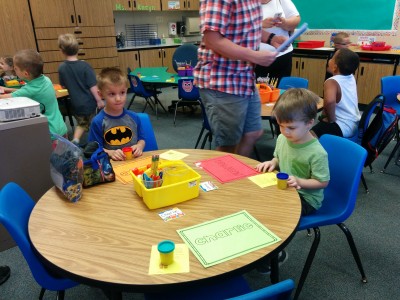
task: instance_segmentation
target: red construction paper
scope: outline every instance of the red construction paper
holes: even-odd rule
[[[226,155],[218,157],[201,161],[201,167],[211,175],[216,178],[219,182],[224,183],[255,175],[260,174],[252,167],[247,165],[234,157],[230,155]]]

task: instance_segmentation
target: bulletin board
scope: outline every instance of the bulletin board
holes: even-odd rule
[[[307,22],[310,29],[317,29],[321,30],[325,29],[346,30],[395,30],[394,25],[399,17],[399,12],[398,7],[400,0],[336,0],[332,1],[310,0],[292,0],[301,15],[302,22]]]

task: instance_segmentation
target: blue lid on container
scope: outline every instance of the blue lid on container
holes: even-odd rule
[[[172,252],[175,248],[175,245],[173,241],[168,240],[164,240],[158,244],[158,251],[162,253],[168,253]]]
[[[281,173],[277,173],[276,177],[278,178],[276,179],[287,180],[289,177],[290,176],[286,173],[285,173],[279,172]]]

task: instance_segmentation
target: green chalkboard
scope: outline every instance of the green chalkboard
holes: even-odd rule
[[[392,26],[395,10],[396,0],[335,0],[331,1],[315,0],[292,0],[296,6],[301,16],[301,23],[306,22],[309,24],[309,29],[321,29],[364,30],[392,30]]]

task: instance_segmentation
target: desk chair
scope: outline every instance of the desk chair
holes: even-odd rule
[[[35,203],[27,193],[19,186],[15,183],[12,182],[5,185],[0,192],[0,221],[14,239],[27,262],[34,278],[42,288],[38,299],[42,299],[46,290],[57,291],[57,299],[64,299],[65,290],[73,287],[79,284],[68,279],[57,277],[50,273],[39,260],[32,248],[28,232],[28,225],[29,217],[34,207]]]
[[[156,112],[156,116],[158,119],[158,105],[159,103],[165,112],[166,110],[158,98],[157,95],[161,93],[161,91],[157,91],[145,88],[142,81],[141,81],[139,77],[135,75],[131,75],[131,70],[128,66],[127,70],[128,72],[128,77],[130,85],[130,87],[133,93],[134,93],[129,104],[127,108],[129,111],[129,109],[133,102],[136,96],[137,96],[141,97],[145,99],[146,103],[142,112],[146,110],[148,104],[150,106],[152,110]]]
[[[203,120],[202,127],[200,133],[196,142],[195,149],[197,149],[197,147],[203,135],[205,129],[208,132],[206,133],[202,142],[201,149],[204,149],[207,138],[209,142],[209,149],[211,150],[212,139],[213,137],[212,131],[210,126],[204,105],[200,97],[199,100],[202,113]]]
[[[185,62],[193,67],[195,67],[198,61],[198,57],[197,54],[198,48],[196,45],[192,44],[184,44],[178,47],[177,47],[173,55],[172,60],[172,64],[175,71],[176,72],[178,72],[177,62]]]
[[[291,88],[303,88],[307,89],[308,87],[308,79],[303,78],[299,77],[295,77],[289,76],[291,77],[282,77],[280,80],[278,87],[280,89],[286,89],[284,90]]]
[[[158,146],[154,132],[150,119],[148,114],[144,113],[137,113],[141,121],[141,125],[144,129],[145,135],[145,147],[142,151],[149,151],[158,150]]]
[[[149,293],[145,294],[145,300],[155,300],[159,299],[168,300],[201,300],[205,299],[210,300],[222,300],[220,299],[234,300],[289,300],[294,287],[294,280],[288,279],[252,292],[244,278],[242,276],[211,283],[203,287],[196,287],[179,290],[175,290],[171,293],[164,293],[161,295],[158,293]]]
[[[400,121],[400,102],[397,98],[397,94],[400,93],[400,76],[398,75],[396,76],[387,76],[381,78],[381,92],[386,98],[385,105],[393,108],[397,111],[397,115]],[[385,164],[383,171],[384,172],[387,166],[399,148],[400,146],[399,129],[399,123],[396,129],[396,135],[397,141],[396,145]],[[395,159],[398,160],[399,156]]]
[[[176,119],[177,109],[179,105],[199,105],[200,103],[200,96],[198,88],[194,85],[193,80],[194,79],[179,79],[178,82],[178,98],[179,100],[175,102],[174,123],[174,127],[176,123]]]
[[[353,142],[341,137],[325,134],[319,140],[322,145],[328,153],[330,176],[330,182],[324,192],[324,200],[321,208],[313,214],[301,217],[298,231],[314,229],[314,240],[304,266],[295,294],[295,300],[299,297],[312,263],[320,241],[320,232],[319,227],[337,224],[345,234],[348,242],[364,283],[367,281],[359,255],[350,231],[343,222],[352,214],[355,206],[360,179],[367,153],[365,149],[359,145]]]

